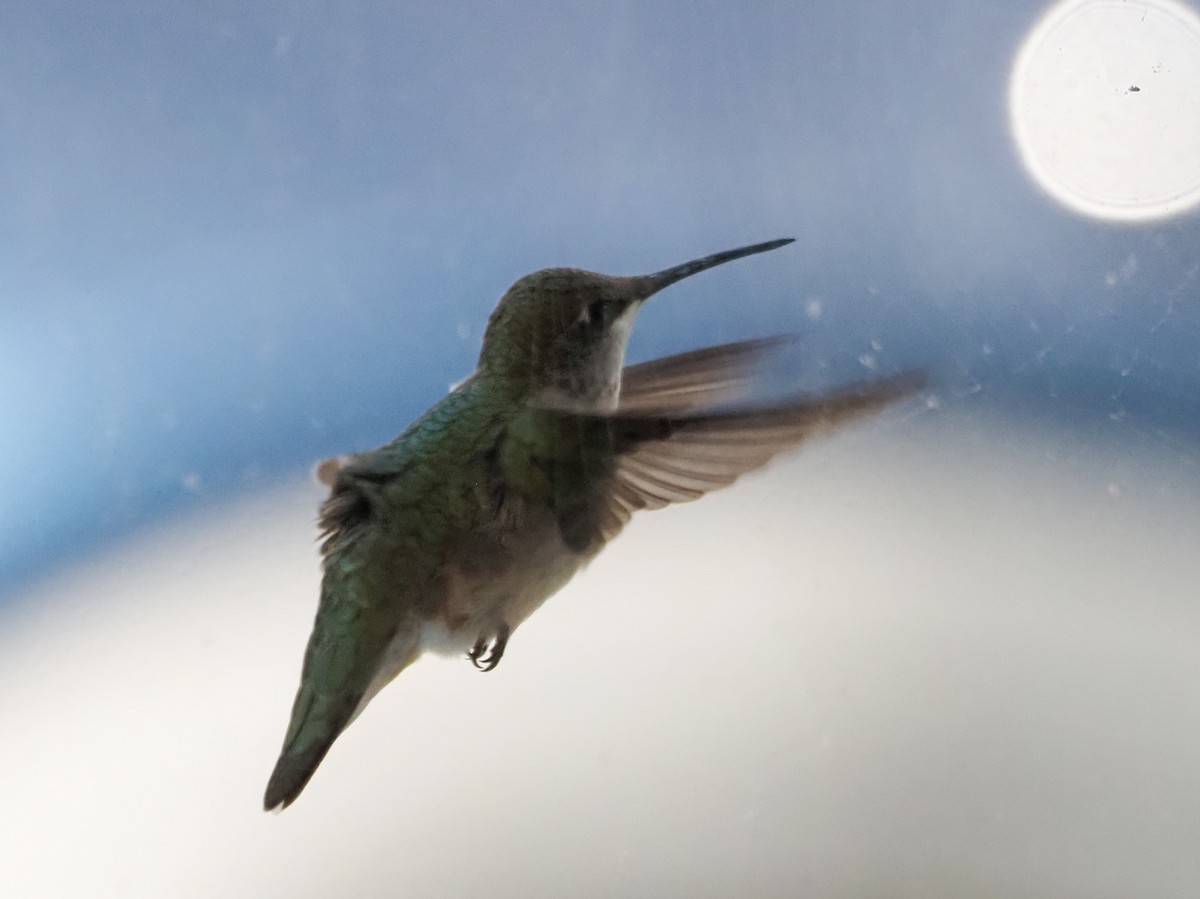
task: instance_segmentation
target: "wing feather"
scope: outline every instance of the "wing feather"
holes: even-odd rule
[[[674,413],[731,402],[743,396],[754,375],[771,355],[798,340],[795,335],[782,335],[737,342],[705,348],[629,366],[623,370],[618,411],[627,414]]]
[[[686,412],[670,415],[629,414],[623,405],[608,420],[618,459],[597,520],[598,536],[607,541],[617,534],[637,509],[657,509],[673,503],[689,502],[734,482],[742,475],[760,468],[781,451],[916,393],[926,385],[923,373],[911,372],[894,377],[851,385],[823,396],[802,396],[767,405],[719,412]],[[643,408],[654,408],[648,400]]]

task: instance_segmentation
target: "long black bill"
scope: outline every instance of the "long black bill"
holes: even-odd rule
[[[785,238],[716,253],[708,256],[681,264],[650,275],[638,276],[632,279],[638,287],[639,299],[645,299],[666,287],[699,272],[739,258],[776,249],[795,241],[791,238]]]

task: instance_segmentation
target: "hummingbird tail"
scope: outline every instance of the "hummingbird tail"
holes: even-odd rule
[[[291,804],[303,790],[335,741],[377,693],[415,659],[418,653],[419,632],[416,627],[408,626],[384,633],[387,642],[375,647],[375,651],[363,653],[361,644],[353,648],[360,651],[358,669],[352,666],[343,677],[323,680],[317,675],[328,674],[328,667],[322,667],[313,660],[329,661],[314,649],[316,637],[310,647],[301,684],[296,697],[283,747],[269,780],[264,797],[264,809],[270,811],[281,810]]]
[[[278,760],[270,778],[264,797],[264,809],[268,811],[280,811],[288,806],[297,798],[309,781],[332,744],[331,741],[311,747],[302,754],[283,753]]]
[[[298,797],[349,720],[353,707],[340,714],[331,716],[328,709],[317,710],[311,690],[302,685],[293,714],[293,722],[283,748],[270,777],[264,797],[264,810],[269,811],[283,810]]]

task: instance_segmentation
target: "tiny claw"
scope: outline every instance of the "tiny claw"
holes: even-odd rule
[[[481,636],[468,653],[468,658],[478,670],[486,672],[494,669],[502,657],[510,634],[510,629],[507,624],[501,623],[495,634],[489,637]]]

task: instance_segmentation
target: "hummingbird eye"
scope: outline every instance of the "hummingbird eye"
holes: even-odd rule
[[[588,304],[581,313],[579,321],[583,325],[589,325],[604,326],[608,324],[612,311],[612,304],[603,300],[595,300]]]

